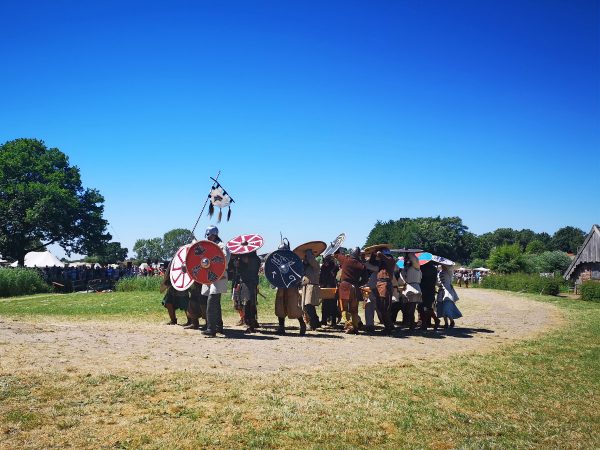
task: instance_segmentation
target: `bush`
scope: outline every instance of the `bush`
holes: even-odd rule
[[[24,268],[5,268],[0,270],[0,297],[9,297],[13,296],[26,295],[49,292],[51,289],[36,269]]]
[[[540,254],[533,254],[527,255],[528,271],[532,273],[564,273],[572,261],[566,253],[559,251],[547,251]]]
[[[134,291],[147,291],[158,292],[161,283],[163,278],[162,276],[147,276],[145,277],[126,277],[122,278],[116,283],[115,287],[115,291],[127,292]]]
[[[487,262],[485,259],[479,258],[474,258],[468,266],[470,268],[474,268],[485,267],[487,266]]]
[[[509,274],[510,273],[522,272],[526,270],[526,262],[521,250],[519,244],[513,244],[511,245],[504,245],[493,249],[488,260],[488,267],[496,272]]]
[[[581,299],[584,300],[591,301],[600,302],[600,282],[596,281],[587,281],[582,284],[581,289]]]
[[[485,288],[505,290],[517,292],[523,292],[539,294],[554,295],[558,295],[561,287],[562,279],[555,277],[541,277],[538,275],[532,275],[521,273],[506,275],[490,275],[483,278],[481,283],[481,287]]]

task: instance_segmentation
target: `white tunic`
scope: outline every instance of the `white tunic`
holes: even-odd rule
[[[444,267],[438,274],[438,285],[439,287],[437,301],[440,302],[448,300],[455,302],[459,300],[459,298],[453,286],[452,285],[453,271],[451,267]]]

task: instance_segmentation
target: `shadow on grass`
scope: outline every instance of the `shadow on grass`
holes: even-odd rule
[[[467,338],[472,338],[476,334],[491,334],[495,332],[489,329],[483,328],[478,328],[462,327],[458,328],[454,327],[456,328],[443,329],[442,333],[448,337]]]
[[[387,337],[397,339],[409,339],[415,337],[421,337],[429,339],[464,338],[472,338],[477,334],[491,334],[496,331],[485,328],[458,327],[445,329],[440,327],[438,330],[429,329],[425,331],[420,329],[410,330],[407,328],[396,327],[391,334],[386,334],[383,327],[377,325],[375,331],[371,333],[360,332],[360,334],[369,337]],[[279,324],[271,323],[261,323],[256,333],[245,333],[245,330],[228,328],[225,333],[227,338],[245,340],[276,340],[280,338],[276,333]],[[321,328],[316,331],[308,331],[304,336],[300,336],[299,331],[299,326],[296,325],[297,321],[290,320],[294,325],[285,327],[286,331],[285,337],[305,337],[311,339],[344,339],[346,334],[342,328]]]
[[[408,330],[399,331],[406,336],[404,337],[417,336],[432,339],[461,338],[473,338],[477,334],[491,334],[496,332],[490,329],[482,328],[456,327],[447,329],[441,328],[437,330],[429,329],[427,331],[419,330],[410,331]]]
[[[287,337],[294,336],[321,339],[319,338],[332,339],[342,339],[341,333],[343,334],[342,330],[325,328],[320,328],[316,331],[309,331],[308,329],[304,336],[299,336],[299,328],[297,320],[291,320],[286,321],[286,326],[285,328],[286,332],[285,336]],[[278,324],[272,323],[262,323],[258,331],[259,333],[269,335],[274,335],[278,336],[276,332],[278,328]],[[287,326],[288,322],[295,325]]]
[[[251,340],[276,340],[277,337],[265,335],[261,333],[245,333],[245,330],[230,329],[226,329],[224,335],[225,333],[226,338],[230,339]]]

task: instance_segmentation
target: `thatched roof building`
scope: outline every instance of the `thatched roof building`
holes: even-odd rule
[[[600,280],[600,225],[593,225],[592,229],[586,237],[582,246],[564,274],[564,278],[568,280],[575,280],[577,284],[591,279]]]

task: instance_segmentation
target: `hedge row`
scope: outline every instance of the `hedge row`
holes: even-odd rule
[[[36,269],[20,268],[5,268],[0,270],[0,297],[9,297],[50,292],[51,288],[44,280],[40,274]]]
[[[600,302],[600,282],[596,281],[587,281],[582,284],[581,289],[581,299],[583,300]]]
[[[481,283],[481,287],[486,288],[539,294],[552,295],[559,295],[562,280],[555,277],[542,277],[535,275],[516,273],[518,274],[500,275],[491,275],[484,277]]]
[[[149,291],[158,292],[161,283],[163,278],[162,276],[147,276],[145,277],[126,277],[122,278],[116,283],[115,288],[116,291]]]

